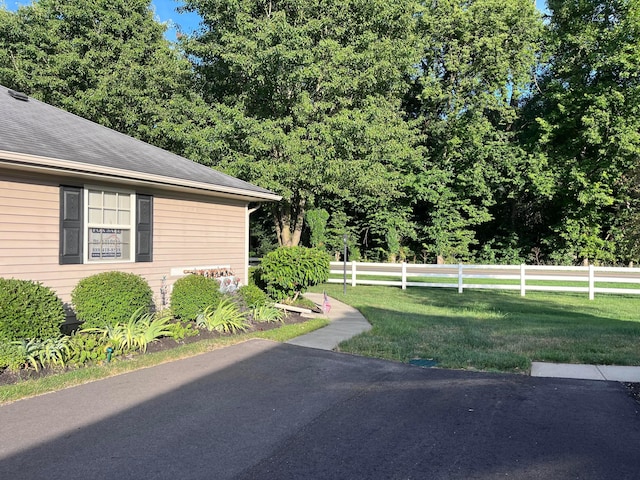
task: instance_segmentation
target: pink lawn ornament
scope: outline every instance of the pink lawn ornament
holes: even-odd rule
[[[330,312],[331,308],[331,304],[329,303],[329,299],[327,295],[323,291],[324,298],[322,306],[322,309],[323,313],[327,314]]]

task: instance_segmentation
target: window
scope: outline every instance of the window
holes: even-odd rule
[[[134,195],[129,193],[91,189],[87,189],[87,242],[88,246],[87,257],[88,262],[111,260],[129,261],[131,256],[132,209],[132,202]]]
[[[66,186],[61,186],[60,194],[60,264],[92,263],[114,261],[152,262],[153,215],[153,197],[128,191],[90,187],[86,188]]]

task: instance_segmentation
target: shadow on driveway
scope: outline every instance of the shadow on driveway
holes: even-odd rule
[[[260,340],[255,340],[216,351],[0,407],[0,478],[5,479],[328,479],[477,479],[511,478],[524,479],[637,479],[640,471],[640,423],[636,404],[620,383],[537,378],[523,376],[429,369]]]

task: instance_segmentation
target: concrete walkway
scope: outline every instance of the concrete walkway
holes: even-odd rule
[[[371,326],[358,310],[333,298],[329,298],[331,306],[330,312],[325,316],[332,322],[328,326],[305,335],[293,339],[287,342],[289,344],[325,350],[334,350],[339,343],[371,329]],[[531,376],[536,377],[576,379],[627,382],[640,382],[640,367],[628,366],[594,365],[585,365],[558,363],[532,362]],[[320,306],[323,302],[323,295],[316,293],[308,293],[304,296]]]
[[[640,367],[630,366],[594,365],[562,364],[539,362],[532,362],[531,376],[537,377],[578,379],[629,382],[640,382]]]
[[[328,317],[331,322],[328,326],[288,341],[289,344],[325,350],[334,350],[338,344],[355,336],[363,332],[370,330],[371,326],[361,313],[356,309],[333,298],[329,298],[331,308],[328,314],[320,315]],[[323,294],[313,293],[308,293],[304,296],[320,306],[323,304]]]

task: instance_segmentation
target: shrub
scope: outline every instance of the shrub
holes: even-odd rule
[[[146,280],[138,275],[122,272],[114,271],[100,273],[80,280],[72,292],[72,302],[78,319],[84,322],[83,327],[102,327],[106,325],[115,325],[126,321],[139,309],[150,311],[153,293]]]
[[[265,305],[269,303],[269,298],[267,294],[255,285],[244,285],[238,289],[237,293],[246,307],[251,308]]]
[[[222,296],[219,283],[216,279],[204,277],[200,275],[191,274],[177,280],[174,284],[171,294],[171,308],[175,317],[181,320],[188,321],[192,321],[209,306],[217,306]]]
[[[18,345],[11,343],[0,342],[0,369],[5,368],[5,367],[12,371],[17,371],[25,365],[26,361],[21,349]]]
[[[50,288],[44,286],[39,283],[25,280],[9,279],[0,278],[0,339],[10,341],[32,338],[45,338],[54,337],[60,334],[60,327],[66,318],[62,302]]]
[[[266,290],[269,296],[279,301],[289,298],[295,299],[309,287],[326,281],[329,277],[330,265],[330,258],[327,253],[318,249],[298,246],[294,247],[281,247],[265,256],[260,264],[260,278],[266,285]]]

